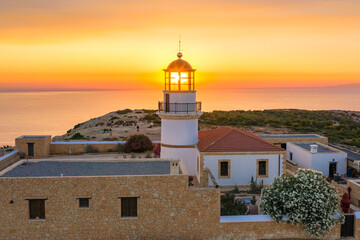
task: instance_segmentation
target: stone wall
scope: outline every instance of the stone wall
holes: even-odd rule
[[[310,237],[303,227],[288,223],[284,222],[278,223],[273,222],[275,221],[265,221],[263,222],[245,222],[237,223],[239,222],[229,223],[221,223],[220,226],[219,237],[220,235],[222,240],[233,239],[317,239]],[[331,239],[340,239],[340,227],[334,227],[324,239],[330,240]]]
[[[294,162],[290,160],[286,160],[285,163],[285,170],[284,172],[286,176],[295,175],[295,174],[300,167],[299,166],[299,165]]]
[[[347,187],[349,187],[351,188],[350,197],[351,204],[359,208],[360,206],[359,202],[360,200],[360,185],[356,183],[353,181],[349,180],[348,182],[347,180]]]
[[[319,136],[316,138],[304,137],[298,138],[300,137],[296,137],[296,135],[302,135],[300,134],[295,134],[295,136],[294,137],[282,138],[275,138],[277,137],[271,138],[263,138],[267,141],[272,143],[273,144],[277,145],[284,144],[289,142],[294,143],[310,143],[315,142],[324,143],[322,144],[328,145],[328,138],[326,137],[315,134],[309,134]],[[285,136],[288,134],[278,134],[278,136]],[[291,136],[293,134],[291,134],[287,136]],[[275,136],[277,135],[273,135],[271,136]]]
[[[20,160],[19,152],[16,150],[15,150],[1,157],[0,158],[0,171],[1,171],[11,165]]]
[[[117,146],[118,143],[114,142],[115,143],[103,143],[99,142],[91,143],[93,142],[83,143],[81,144],[76,142],[70,143],[62,143],[52,142],[50,146],[50,150],[51,154],[67,155],[76,154],[81,154],[86,153],[86,145],[90,145],[100,153],[104,153],[108,152],[109,148],[111,150],[115,150]]]
[[[263,222],[220,222],[220,190],[213,188],[188,188],[188,175],[154,175],[150,176],[115,176],[93,177],[56,177],[34,178],[0,178],[0,224],[2,228],[0,232],[0,239],[224,239],[283,239],[296,238],[307,239],[308,235],[303,228],[289,224],[283,223],[278,224],[270,220]],[[29,220],[28,198],[42,198],[46,198],[46,220]],[[134,218],[121,218],[121,201],[118,196],[138,196],[138,216]],[[90,208],[79,208],[77,197],[90,196]],[[327,239],[339,239],[339,228],[334,228]]]
[[[360,212],[355,212],[354,215],[354,239],[360,239]]]
[[[34,158],[41,158],[48,157],[50,154],[50,150],[51,136],[41,136],[41,138],[36,137],[32,138],[28,136],[23,136],[15,139],[15,144],[16,148],[19,152],[20,153],[24,153],[26,158],[27,156],[28,158],[28,143],[33,143],[34,145]]]

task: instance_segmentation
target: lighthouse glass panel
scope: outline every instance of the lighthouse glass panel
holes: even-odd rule
[[[191,91],[191,73],[183,72],[171,72],[170,75],[170,91]]]

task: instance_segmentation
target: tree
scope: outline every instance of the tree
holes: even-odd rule
[[[153,145],[151,141],[148,136],[141,134],[137,135],[133,135],[128,137],[124,146],[124,152],[141,152],[152,151],[153,147]]]
[[[283,216],[287,216],[291,222],[297,225],[301,224],[306,228],[310,235],[318,237],[323,236],[334,226],[343,222],[344,216],[338,212],[340,218],[335,218],[334,215],[338,210],[340,198],[337,195],[336,189],[327,182],[325,176],[318,172],[311,170],[299,169],[295,176],[291,176],[287,177],[283,174],[280,178],[275,178],[273,183],[262,191],[262,200],[260,207],[264,213],[269,215],[277,222],[281,221]]]
[[[223,195],[221,198],[221,214],[222,216],[231,215],[244,215],[247,209],[245,205],[244,201],[239,201],[235,199],[235,195],[230,193],[226,193],[224,197]]]

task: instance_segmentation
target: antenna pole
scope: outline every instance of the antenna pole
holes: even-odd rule
[[[179,52],[181,52],[181,35],[179,35]]]

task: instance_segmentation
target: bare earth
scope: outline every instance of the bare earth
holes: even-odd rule
[[[126,140],[127,137],[134,134],[144,134],[150,137],[151,140],[160,140],[161,128],[159,124],[153,124],[153,128],[150,128],[151,122],[143,119],[146,114],[144,110],[131,110],[133,111],[125,114],[119,114],[115,112],[111,112],[105,115],[101,116],[97,118],[91,119],[83,123],[79,124],[80,126],[69,130],[65,135],[59,136],[54,137],[54,141],[72,140],[70,139],[75,133],[79,133],[85,137],[85,140],[98,141],[121,141]],[[138,133],[136,125],[140,126],[139,127],[139,132]],[[112,132],[110,134],[110,128]]]
[[[131,112],[124,114],[119,114],[116,112],[111,112],[105,115],[87,121],[79,124],[65,134],[63,135],[54,137],[53,141],[73,140],[71,138],[75,133],[79,133],[86,138],[83,140],[98,141],[125,141],[128,136],[135,134],[144,134],[154,141],[160,140],[161,134],[161,127],[159,123],[154,123],[152,128],[150,127],[152,121],[148,120],[144,120],[144,117],[149,114],[148,111],[142,110],[132,110]],[[273,133],[280,134],[292,133],[291,130],[284,128],[260,127],[250,127],[245,129],[258,134],[266,133],[265,134]],[[218,126],[200,124],[200,130],[204,130],[214,128]],[[139,127],[139,131],[137,131],[137,124]],[[110,133],[110,129],[113,131]]]

